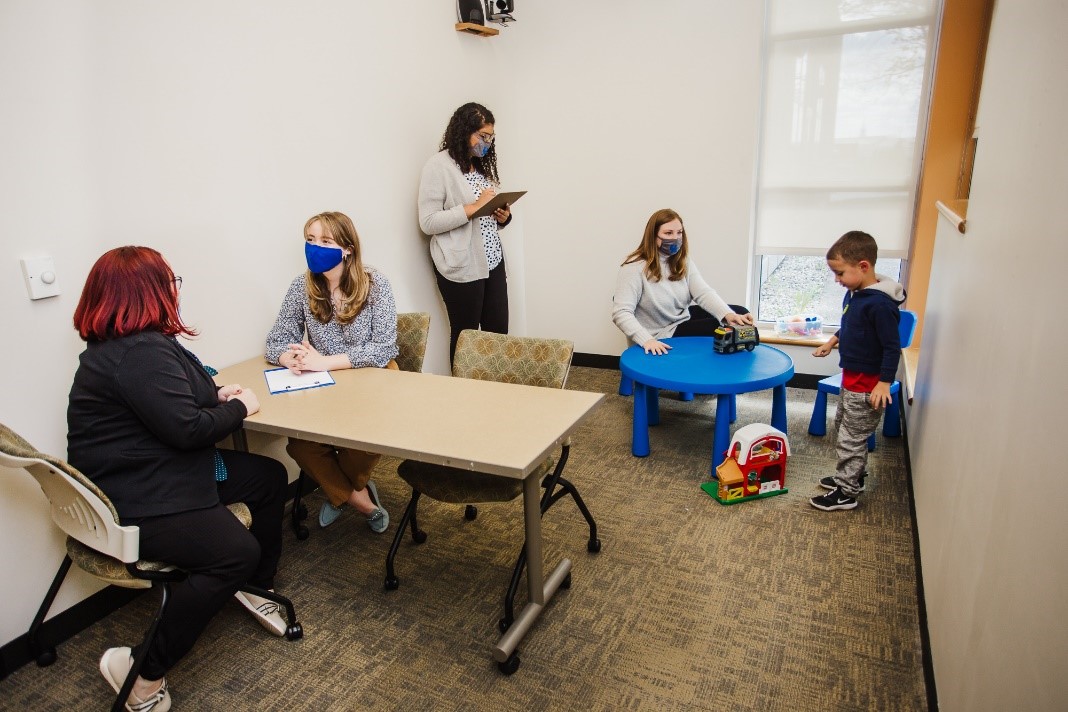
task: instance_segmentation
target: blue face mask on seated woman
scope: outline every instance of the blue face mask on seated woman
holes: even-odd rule
[[[315,274],[320,274],[330,270],[342,262],[344,255],[342,248],[335,248],[325,247],[306,242],[305,245],[305,254],[309,270]]]
[[[678,240],[662,240],[658,250],[664,255],[671,256],[677,253],[681,246],[681,242]]]

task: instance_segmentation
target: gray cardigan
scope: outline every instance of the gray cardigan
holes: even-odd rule
[[[430,253],[437,271],[452,282],[467,282],[487,278],[489,274],[485,245],[475,221],[468,219],[463,205],[475,202],[475,195],[459,167],[446,151],[442,151],[429,158],[422,171],[418,199],[419,224],[423,232],[430,236]]]
[[[645,274],[645,261],[640,261],[624,264],[619,269],[613,303],[613,321],[622,332],[636,344],[643,345],[649,340],[671,337],[678,325],[688,320],[690,304],[695,303],[720,320],[731,311],[729,306],[703,278],[692,260],[687,259],[686,277],[677,281],[669,281],[670,268],[665,257],[660,256],[661,273],[666,276],[656,282],[651,282]]]

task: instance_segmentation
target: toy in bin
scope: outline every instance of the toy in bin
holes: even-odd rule
[[[821,337],[823,324],[821,316],[812,314],[802,314],[777,318],[775,326],[776,335],[791,337]]]
[[[725,459],[716,469],[718,481],[705,483],[700,486],[718,501],[725,505],[783,494],[789,491],[785,486],[786,465],[790,450],[786,434],[767,424],[755,423],[740,428],[733,437]]]
[[[724,324],[714,330],[714,350],[719,353],[734,353],[741,350],[752,351],[759,342],[759,332],[755,326],[734,326]]]

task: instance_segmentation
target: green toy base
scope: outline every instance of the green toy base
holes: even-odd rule
[[[748,496],[736,499],[725,500],[720,498],[718,494],[718,481],[704,482],[700,486],[702,490],[715,499],[722,505],[732,505],[738,503],[780,495],[789,492],[788,488]]]

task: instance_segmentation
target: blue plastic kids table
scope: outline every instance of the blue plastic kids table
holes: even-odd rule
[[[632,455],[643,457],[650,453],[648,427],[659,424],[658,390],[665,389],[688,393],[714,394],[718,396],[710,472],[715,476],[715,468],[723,461],[730,437],[730,424],[735,419],[733,395],[772,388],[773,394],[771,425],[787,433],[785,384],[794,375],[794,365],[789,355],[770,346],[759,345],[751,352],[720,354],[714,351],[712,337],[682,337],[661,340],[673,348],[667,354],[658,356],[647,354],[636,344],[621,355],[620,368],[623,374],[634,380]]]

